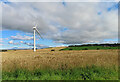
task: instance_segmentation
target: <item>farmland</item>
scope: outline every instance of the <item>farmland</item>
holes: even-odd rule
[[[114,49],[118,49],[117,45],[116,47],[110,47],[98,46],[84,46],[80,47],[68,47],[60,50],[101,50]]]
[[[67,79],[76,80],[85,80],[89,79],[93,80],[97,80],[102,79],[100,80],[110,79],[114,80],[118,79],[118,51],[117,49],[95,50],[64,50],[60,51],[61,49],[65,49],[67,47],[58,47],[56,48],[50,48],[42,49],[38,49],[37,52],[33,52],[32,50],[19,50],[13,51],[15,50],[10,50],[6,52],[2,52],[2,68],[3,74],[2,72],[3,78],[3,80],[22,80],[22,79],[26,80],[30,79],[29,80],[33,79],[34,80],[69,80]],[[53,49],[55,51],[50,51]]]

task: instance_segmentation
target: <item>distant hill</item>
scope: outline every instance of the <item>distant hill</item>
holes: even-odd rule
[[[14,47],[10,49],[0,49],[0,53],[1,51],[14,50],[32,50],[34,48],[22,48]],[[35,48],[37,49],[41,49],[48,48],[50,47],[43,47],[39,48]]]

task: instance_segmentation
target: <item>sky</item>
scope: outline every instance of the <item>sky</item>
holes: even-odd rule
[[[44,39],[39,38],[38,34],[37,36],[36,34],[36,45],[38,48],[51,47],[65,46],[79,44],[84,44],[91,43],[89,44],[98,43],[117,43],[118,41],[118,3],[116,2],[100,2],[102,1],[94,2],[68,2],[64,0],[65,1],[51,2],[15,2],[11,0],[5,0],[7,1],[2,0],[2,8],[0,12],[1,16],[1,18],[0,16],[2,22],[0,22],[1,26],[0,32],[2,35],[0,38],[0,49],[24,48],[33,48],[33,31],[32,27],[36,25],[37,23],[37,28],[41,34]]]

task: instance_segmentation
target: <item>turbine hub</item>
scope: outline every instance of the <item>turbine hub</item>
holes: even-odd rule
[[[36,29],[36,27],[33,27],[33,29]]]

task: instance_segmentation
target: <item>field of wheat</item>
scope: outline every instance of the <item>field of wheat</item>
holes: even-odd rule
[[[63,48],[65,47],[59,47],[57,48],[51,48],[43,49],[39,49],[35,52],[32,51],[34,50],[15,50],[17,51],[11,50],[6,52],[2,52],[2,70],[5,71],[11,71],[17,69],[25,69],[32,70],[40,68],[38,69],[62,69],[60,68],[68,69],[78,67],[82,67],[89,66],[93,65],[102,67],[103,66],[107,68],[108,67],[110,67],[115,66],[113,67],[118,68],[118,50],[84,50],[74,51],[76,50],[68,51],[58,51]],[[51,51],[51,49],[53,49],[56,51]]]
[[[6,52],[2,52],[2,74],[3,80],[88,80],[86,79],[91,80],[117,80],[118,78],[118,72],[119,62],[118,58],[119,58],[117,49],[101,50],[65,50],[62,51],[60,50],[66,47],[57,47],[55,48],[38,49],[36,52],[33,52],[33,50],[9,50]]]

